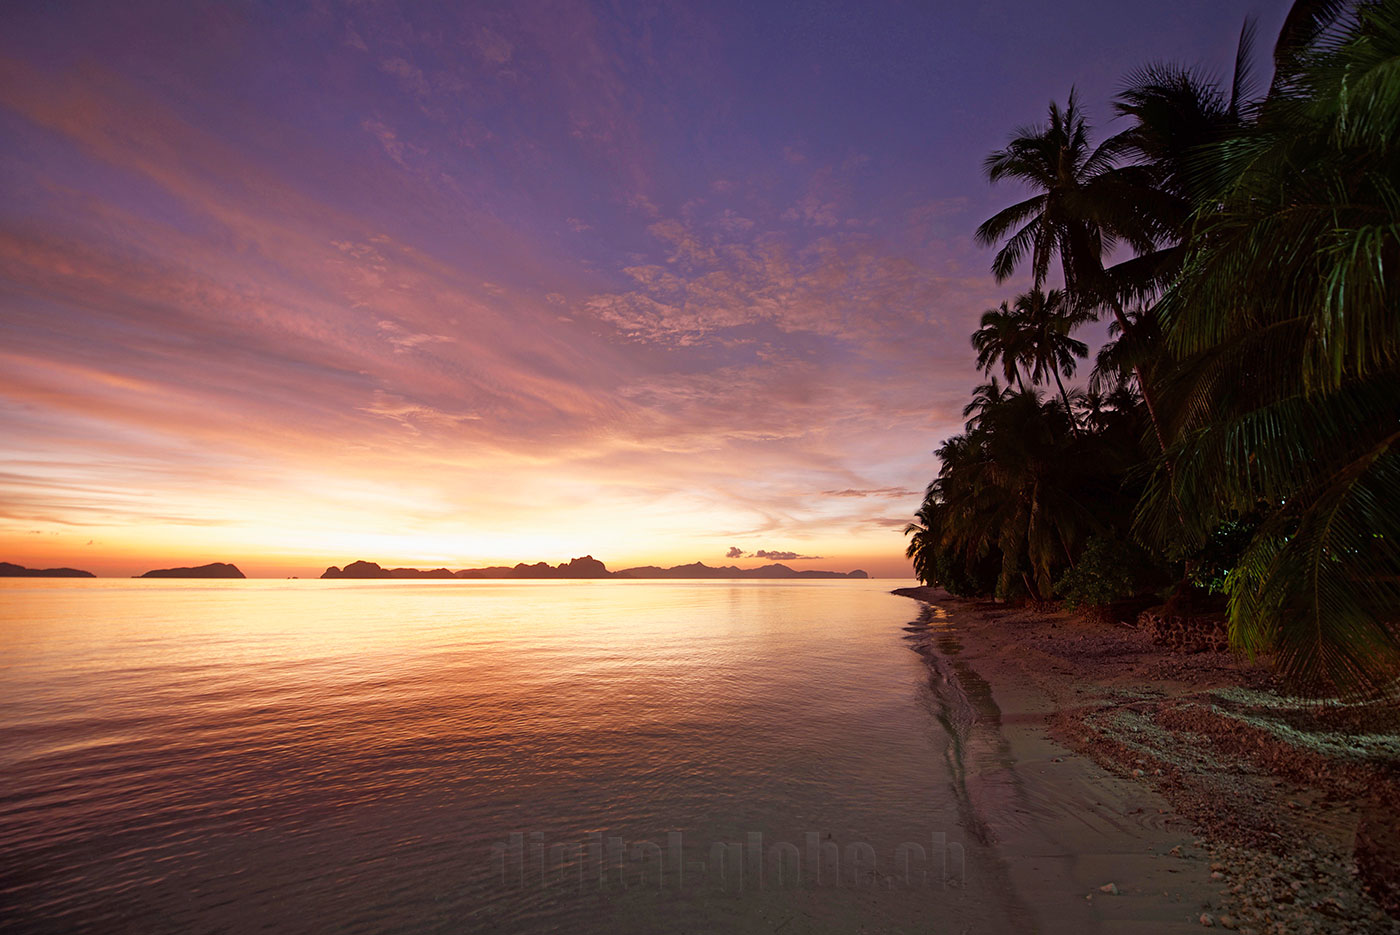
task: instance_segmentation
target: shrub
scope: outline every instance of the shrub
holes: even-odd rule
[[[1259,522],[1252,514],[1224,521],[1215,530],[1191,561],[1190,583],[1209,594],[1222,595],[1226,593],[1226,580],[1257,532]]]
[[[1065,573],[1055,587],[1056,593],[1061,596],[1067,609],[1103,606],[1121,598],[1132,596],[1136,591],[1142,557],[1138,548],[1115,538],[1096,536],[1089,540],[1076,565]]]

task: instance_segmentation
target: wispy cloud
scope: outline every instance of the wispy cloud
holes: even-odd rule
[[[960,204],[886,211],[871,203],[869,156],[785,137],[753,148],[764,160],[732,160],[716,148],[703,166],[677,163],[735,116],[718,103],[687,112],[688,97],[725,77],[723,36],[703,11],[657,11],[687,28],[652,31],[648,17],[586,6],[436,9],[360,3],[320,8],[306,21],[271,11],[237,37],[198,32],[198,55],[186,49],[187,21],[153,22],[140,37],[144,70],[103,44],[60,64],[28,60],[23,40],[0,38],[0,120],[18,144],[5,157],[15,196],[1,213],[0,430],[12,441],[0,455],[0,535],[87,543],[96,527],[111,548],[175,549],[194,543],[321,555],[326,548],[431,549],[463,560],[567,558],[570,550],[649,560],[717,554],[729,541],[791,543],[752,551],[754,558],[899,554],[898,536],[871,524],[870,505],[915,494],[941,426],[957,424],[967,323],[988,294],[972,248],[949,244],[937,221]],[[239,79],[233,66],[272,20],[318,53],[290,62],[276,89]],[[135,20],[116,7],[100,15],[133,30]]]
[[[848,488],[840,490],[829,490],[821,492],[823,496],[834,497],[860,498],[873,497],[887,499],[898,499],[917,495],[917,491],[902,487],[883,487],[885,488],[861,489]]]

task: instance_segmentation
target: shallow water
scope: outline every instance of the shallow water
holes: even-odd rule
[[[789,931],[991,931],[1021,928],[1031,916],[1011,892],[970,783],[1002,766],[991,697],[971,673],[932,669],[906,647],[903,628],[940,624],[882,581],[737,582],[245,581],[10,580],[0,582],[0,918],[8,931]]]

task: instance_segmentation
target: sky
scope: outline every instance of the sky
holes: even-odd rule
[[[129,576],[151,568],[233,560],[249,575],[307,575],[354,560],[451,568],[595,555],[613,568],[646,563],[763,564],[775,552],[793,566],[908,577],[902,535],[977,375],[967,338],[979,315],[1026,284],[994,282],[971,230],[1024,192],[984,181],[981,159],[1076,85],[1099,131],[1115,129],[1109,102],[1128,71],[1157,59],[1227,70],[1243,18],[1257,16],[1261,38],[1274,36],[1288,4],[1258,0],[1131,2],[775,2],[635,3],[131,2],[7,4],[0,14],[0,560]]]

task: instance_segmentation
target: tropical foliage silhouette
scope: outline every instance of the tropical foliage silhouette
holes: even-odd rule
[[[1156,589],[1176,603],[1217,600],[1228,617],[1233,646],[1250,653],[1269,653],[1294,684],[1321,691],[1400,692],[1400,257],[1400,0],[1349,2],[1298,0],[1274,46],[1275,76],[1262,96],[1251,91],[1252,24],[1242,28],[1232,79],[1223,86],[1188,68],[1154,63],[1127,77],[1114,105],[1129,127],[1096,145],[1074,90],[1064,107],[1051,103],[1046,124],[1021,128],[985,162],[988,179],[1021,181],[1033,194],[990,217],[975,233],[979,242],[998,248],[991,269],[999,282],[1028,266],[1035,288],[985,315],[972,340],[983,373],[999,370],[1007,385],[983,384],[965,411],[967,429],[938,448],[940,470],[907,532],[915,574],[959,593],[1048,600],[1058,580],[1093,581],[1098,600]],[[1083,321],[1111,313],[1110,340],[1097,354],[1086,392],[1065,387],[1088,348],[1072,335]],[[1114,543],[1149,555],[1150,570],[1099,575],[1092,567],[1124,554]],[[1036,388],[1052,381],[1059,397],[1046,401]],[[1053,272],[1064,288],[1046,288]]]

